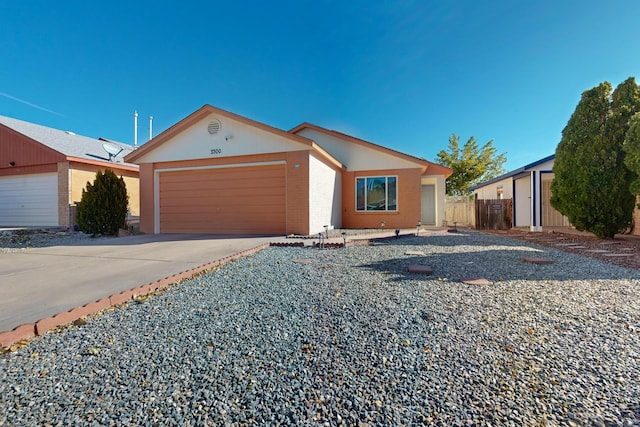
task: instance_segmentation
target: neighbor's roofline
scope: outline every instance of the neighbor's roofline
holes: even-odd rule
[[[486,181],[475,186],[469,188],[470,192],[497,182],[520,174],[529,170],[539,165],[554,159],[555,157],[555,153],[551,155],[511,171],[499,176]]]

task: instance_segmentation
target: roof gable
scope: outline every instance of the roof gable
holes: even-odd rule
[[[340,163],[319,147],[311,140],[209,105],[205,105],[160,134],[126,157],[127,161],[139,163],[157,162],[259,154],[301,150],[315,150],[319,155],[337,166],[342,167]]]
[[[304,123],[288,131],[292,133],[302,135],[315,140],[350,170],[369,170],[380,169],[423,168],[423,175],[439,175],[450,176],[452,172],[449,168],[403,153],[339,132],[327,129],[308,123]]]
[[[115,165],[123,164],[125,155],[134,148],[129,145],[107,140],[103,138],[90,138],[67,131],[63,131],[0,115],[0,124],[23,137],[13,140],[21,144],[40,144],[42,152],[46,153],[50,156],[56,156],[57,161],[67,160],[109,163]],[[109,155],[102,146],[106,143],[123,150],[115,157],[109,162]],[[136,165],[131,164],[124,166],[137,167]]]

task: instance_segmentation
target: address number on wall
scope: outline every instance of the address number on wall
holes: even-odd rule
[[[210,154],[213,155],[221,155],[222,153],[222,149],[220,148],[213,148],[210,150]]]

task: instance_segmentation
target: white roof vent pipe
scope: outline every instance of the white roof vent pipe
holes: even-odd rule
[[[149,116],[149,140],[153,139],[152,138],[152,126],[153,116]]]
[[[134,150],[138,148],[137,145],[137,121],[138,115],[137,111],[134,111]]]

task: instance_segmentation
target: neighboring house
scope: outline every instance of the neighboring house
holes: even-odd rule
[[[82,192],[88,182],[93,182],[97,171],[111,170],[118,176],[122,176],[126,184],[129,197],[129,209],[132,216],[139,216],[139,185],[137,165],[124,162],[123,156],[132,151],[132,146],[100,138],[94,139],[0,115],[0,226],[18,226],[67,227],[73,225],[73,206],[81,200]],[[105,149],[105,146],[114,153],[110,155]]]
[[[569,220],[550,205],[551,185],[554,175],[552,171],[555,158],[554,154],[485,182],[471,188],[476,199],[512,199],[513,213],[513,227],[529,227],[531,231],[542,231],[542,226],[553,227],[566,227],[570,226]]]
[[[572,227],[568,219],[550,205],[551,189],[551,183],[554,177],[553,168],[555,158],[554,154],[490,180],[471,188],[476,199],[512,199],[513,205],[513,227],[529,227],[531,231],[542,231],[543,227]],[[640,209],[636,206],[633,215],[635,226],[633,230],[633,235],[640,235]],[[640,205],[640,195],[636,199]]]
[[[287,132],[211,106],[207,104],[125,157],[126,162],[140,164],[141,205],[140,230],[147,233],[176,233],[315,234],[327,228],[414,228],[417,224],[436,225],[444,219],[445,180],[452,172],[448,168],[337,132],[305,123]]]

